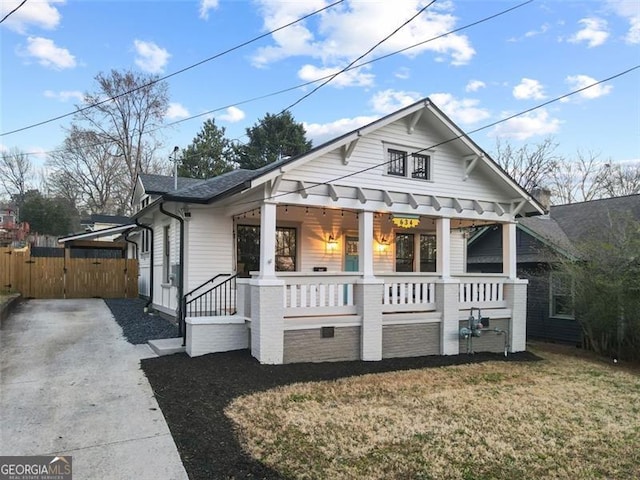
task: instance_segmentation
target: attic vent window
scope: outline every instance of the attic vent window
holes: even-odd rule
[[[412,156],[413,164],[413,168],[411,174],[412,178],[427,180],[431,179],[430,178],[430,155],[414,154]]]
[[[398,150],[390,149],[388,151],[388,166],[387,173],[391,175],[406,176],[406,166],[407,152],[402,151]]]

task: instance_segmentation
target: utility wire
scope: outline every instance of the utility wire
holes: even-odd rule
[[[496,121],[470,131],[462,133],[446,140],[434,144],[419,150],[413,153],[419,153],[453,142],[462,138],[508,121],[512,119],[526,114],[584,91],[601,84],[618,78],[640,69],[640,64],[639,64],[586,86],[554,98],[530,108]],[[338,176],[324,182],[317,183],[294,190],[273,195],[265,198],[266,200],[270,200],[289,195],[321,186],[326,186],[335,182],[387,165],[391,161],[385,161],[344,175]],[[253,201],[235,202],[235,206],[247,205],[253,203]],[[226,208],[221,206],[211,208]]]
[[[199,66],[210,61],[232,52],[300,22],[304,20],[344,2],[344,0],[339,0],[333,3],[268,32],[253,38],[219,53],[167,75],[155,79],[147,83],[122,93],[95,103],[85,106],[74,111],[70,112],[33,124],[6,132],[0,133],[0,137],[9,135],[44,125],[88,110],[130,94],[139,90],[153,85]]]
[[[0,20],[0,24],[2,23],[9,17],[21,8],[27,1],[28,0],[23,0],[20,4],[8,13]]]
[[[288,110],[294,107],[326,85],[341,74],[345,72],[357,62],[369,54],[382,44],[392,37],[402,29],[425,11],[437,1],[433,0],[421,9],[414,15],[403,23],[392,32],[386,36],[369,49],[363,54],[351,62],[344,68],[332,75],[319,85],[282,110],[278,115],[282,115]]]
[[[225,110],[231,107],[235,107],[261,100],[299,89],[329,78],[333,75],[331,74],[307,82],[258,96],[236,102],[222,106],[159,126],[147,132],[152,133],[188,121],[214,113]],[[350,71],[362,67],[407,51],[411,49],[483,23],[522,7],[533,2],[535,0],[528,0],[524,2],[502,11],[455,29],[406,47],[404,48],[347,68],[343,71]],[[33,152],[25,153],[28,155],[38,155],[62,152],[66,150],[62,149],[55,149],[50,151],[40,152]],[[87,147],[98,146],[109,142],[101,142]]]

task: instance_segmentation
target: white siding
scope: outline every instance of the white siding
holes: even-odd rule
[[[407,134],[406,121],[402,120],[382,128],[360,139],[351,156],[347,165],[343,165],[340,151],[336,150],[296,168],[285,175],[285,179],[294,179],[312,183],[329,181],[338,176],[354,173],[353,176],[341,179],[334,183],[365,188],[379,189],[383,188],[390,191],[409,191],[415,194],[450,196],[466,199],[509,202],[513,196],[512,192],[498,186],[495,175],[486,166],[478,165],[473,171],[467,180],[463,181],[466,165],[462,153],[451,143],[440,145],[430,152],[432,165],[432,180],[429,181],[386,175],[386,147],[400,147],[405,146],[411,149],[426,148],[448,139],[426,131],[429,127],[424,121],[420,121],[413,134]],[[374,165],[380,165],[372,169],[360,172]]]
[[[202,209],[191,208],[192,216],[184,225],[188,231],[186,236],[188,240],[186,247],[187,262],[185,274],[187,278],[185,285],[185,293],[218,274],[223,273],[235,273],[235,248],[233,236],[233,221],[231,217],[227,216],[219,209],[210,208]]]

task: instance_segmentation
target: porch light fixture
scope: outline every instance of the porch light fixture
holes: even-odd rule
[[[380,253],[384,253],[388,251],[389,246],[389,242],[387,238],[384,236],[382,236],[379,241],[378,244],[378,250]]]
[[[418,215],[393,215],[392,221],[394,225],[400,228],[412,228],[417,227],[420,223],[420,219]]]
[[[338,243],[333,234],[330,234],[327,241],[326,246],[327,251],[331,253],[338,249]]]

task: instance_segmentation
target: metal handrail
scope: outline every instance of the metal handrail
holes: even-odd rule
[[[186,318],[188,312],[190,316],[197,316],[210,315],[217,316],[224,312],[225,314],[234,315],[237,311],[237,297],[235,283],[237,275],[225,274],[220,274],[190,292],[190,294],[221,276],[230,277],[225,280],[214,285],[206,291],[195,297],[187,301],[187,294],[183,298],[183,314]],[[197,311],[189,307],[192,305],[197,305]]]
[[[232,274],[226,273],[221,273],[216,275],[210,279],[206,281],[197,287],[193,289],[185,294],[184,295],[185,298],[190,295],[192,294],[199,289],[210,283],[215,281],[218,278],[223,276],[227,277],[231,275]]]

